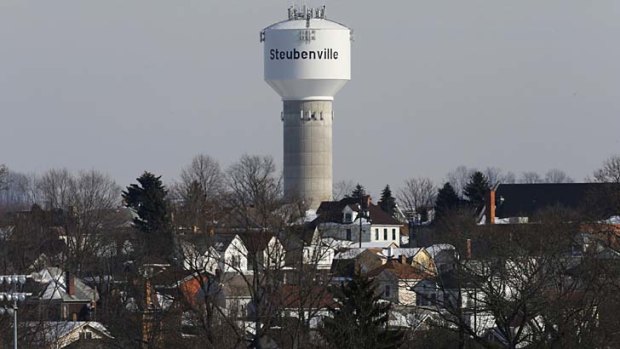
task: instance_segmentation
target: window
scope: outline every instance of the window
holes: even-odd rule
[[[465,303],[468,308],[472,309],[476,307],[475,296],[468,294],[466,298],[466,302]]]
[[[352,221],[352,214],[350,213],[345,213],[344,222],[347,223],[351,223]]]
[[[348,241],[352,240],[352,233],[351,229],[346,229],[346,240],[350,240]]]
[[[392,229],[392,240],[396,241],[396,229]]]
[[[385,297],[391,297],[391,289],[389,285],[385,285],[384,294]]]
[[[379,229],[377,228],[375,228],[375,240],[378,241],[379,239]]]
[[[429,294],[421,293],[417,293],[416,296],[416,305],[421,306],[431,306],[435,304],[436,302],[436,294],[434,293]]]
[[[240,268],[241,262],[241,257],[238,255],[233,255],[231,259],[231,266],[234,268]]]
[[[384,228],[384,235],[383,233],[384,237],[384,240],[388,240],[388,229],[386,228]]]

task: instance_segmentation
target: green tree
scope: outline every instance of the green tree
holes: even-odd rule
[[[460,200],[457,194],[452,186],[449,182],[446,182],[443,187],[439,189],[435,205],[435,219],[439,220],[446,216],[446,214],[450,211],[458,208],[460,204]]]
[[[464,189],[464,194],[472,205],[476,209],[480,207],[484,204],[486,194],[490,188],[489,182],[482,172],[476,170],[471,176],[469,181],[466,185]]]
[[[379,200],[378,204],[383,211],[393,216],[396,210],[396,201],[394,197],[392,195],[389,185],[386,185],[382,192],[380,202]]]
[[[173,255],[173,251],[174,241],[172,233],[172,225],[169,207],[167,200],[167,191],[161,181],[161,177],[146,171],[137,180],[139,184],[131,184],[122,194],[126,206],[133,209],[137,215],[133,220],[135,228],[140,232],[144,254],[150,256],[159,256],[171,261]]]
[[[349,198],[358,199],[358,200],[362,198],[367,195],[364,187],[358,183],[355,188],[349,196],[348,195]]]
[[[404,334],[400,331],[388,329],[389,312],[391,307],[391,303],[381,301],[373,281],[364,276],[356,274],[351,281],[334,289],[334,294],[337,304],[329,310],[333,317],[325,319],[320,331],[330,347],[343,349],[350,348],[358,349],[363,348],[398,348],[402,342]]]

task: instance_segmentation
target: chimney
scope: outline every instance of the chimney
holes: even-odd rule
[[[152,305],[152,297],[151,286],[151,282],[150,278],[146,278],[144,286],[145,288],[145,300],[144,298],[145,303],[145,307],[146,309],[150,309]]]
[[[405,255],[401,254],[399,257],[399,260],[401,264],[407,264],[407,259]]]
[[[494,224],[495,220],[496,212],[495,189],[491,189],[487,192],[486,205],[486,219],[488,224]]]
[[[75,296],[76,292],[75,280],[75,276],[70,273],[71,272],[66,272],[66,277],[65,275],[66,281],[66,286],[67,292],[69,296]]]
[[[467,239],[466,242],[466,259],[469,260],[472,258],[472,243],[471,239]]]
[[[365,209],[368,210],[368,208],[369,208],[372,201],[370,195],[367,195],[363,197],[364,201]]]

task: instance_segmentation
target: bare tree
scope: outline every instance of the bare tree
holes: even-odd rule
[[[174,207],[177,212],[176,216],[177,226],[191,227],[194,232],[200,231],[207,231],[212,227],[220,212],[220,197],[224,189],[224,177],[219,164],[216,160],[205,154],[201,154],[194,157],[191,163],[181,171],[181,181],[172,186],[172,193],[175,198],[174,203]]]
[[[24,210],[26,209],[36,202],[37,192],[35,185],[34,175],[30,176],[8,170],[5,177],[6,180],[4,190],[0,190],[0,207],[1,207],[7,210]]]
[[[602,167],[594,172],[594,181],[598,182],[620,183],[620,155],[613,155],[604,161]]]
[[[545,183],[571,183],[575,181],[570,177],[563,171],[559,169],[550,169],[545,175]]]
[[[487,167],[483,172],[483,173],[489,182],[490,186],[493,187],[498,184],[512,184],[516,182],[515,174],[511,172],[504,172],[501,168],[495,167]]]
[[[406,212],[417,213],[419,214],[426,210],[430,209],[434,206],[437,193],[437,189],[430,178],[421,177],[419,178],[412,178],[405,180],[404,187],[400,189],[399,193],[396,195],[399,201]]]
[[[215,198],[220,193],[223,188],[223,175],[219,163],[214,159],[208,155],[204,154],[199,154],[193,158],[191,163],[183,169],[180,176],[181,180],[180,184],[182,193],[187,193],[192,185],[192,183],[198,183],[202,189],[206,197]]]
[[[227,172],[228,202],[231,208],[238,212],[244,226],[248,227],[252,225],[265,228],[271,225],[269,221],[274,211],[280,207],[281,203],[281,178],[276,175],[276,168],[272,157],[266,156],[265,157],[257,156],[243,155],[239,161],[230,166]]]
[[[71,271],[79,273],[87,262],[96,263],[96,255],[101,252],[103,242],[102,237],[103,230],[113,224],[110,220],[114,214],[113,210],[119,207],[121,189],[110,177],[95,170],[83,171],[74,176],[66,169],[52,169],[45,173],[37,183],[37,187],[41,194],[42,200],[52,209],[64,210],[62,225],[64,229],[65,239],[68,249],[68,267]]]
[[[8,169],[6,165],[2,164],[0,164],[0,190],[4,190],[6,187],[7,183]]]
[[[52,169],[43,174],[37,182],[37,187],[41,194],[41,198],[44,202],[45,206],[50,209],[57,208],[66,208],[70,206],[71,196],[71,191],[74,185],[73,180],[74,180],[70,172],[65,168],[61,169]]]
[[[120,195],[121,189],[109,176],[94,170],[80,172],[75,178],[73,187],[71,191],[71,207],[68,211],[73,213],[74,223],[67,227],[67,244],[69,248],[69,267],[73,267],[76,272],[80,273],[85,267],[92,268],[93,263],[97,263],[102,252],[108,249],[113,242],[106,234],[117,225],[115,211],[120,205]]]
[[[453,236],[444,235],[444,242],[450,242],[456,249],[449,268],[439,272],[432,283],[426,283],[423,288],[418,286],[418,290],[436,289],[431,298],[421,294],[421,299],[429,298],[429,308],[435,312],[437,325],[453,332],[458,336],[459,347],[470,347],[472,341],[486,347],[495,347],[515,348],[524,346],[567,347],[581,347],[585,343],[605,343],[605,336],[616,333],[602,329],[603,319],[599,316],[603,304],[610,304],[610,282],[617,284],[617,269],[603,267],[608,263],[598,255],[601,246],[584,250],[579,258],[573,258],[583,228],[576,213],[554,208],[539,213],[540,217],[537,224],[475,226],[465,227],[458,221],[454,220]],[[617,323],[617,319],[607,320],[605,324]],[[497,337],[490,342],[490,337]]]
[[[333,184],[333,193],[332,191],[333,200],[340,200],[351,193],[352,193],[355,188],[355,184],[353,181],[349,180],[340,180],[342,181],[338,181]]]
[[[522,173],[520,178],[519,179],[519,183],[528,184],[544,183],[543,182],[543,180],[539,174],[535,172],[531,171],[527,171]]]
[[[463,190],[470,179],[473,173],[477,170],[473,168],[470,169],[463,165],[460,165],[446,175],[446,182],[450,183],[459,197],[463,197]]]

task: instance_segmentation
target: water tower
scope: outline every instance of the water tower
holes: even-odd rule
[[[351,70],[351,30],[343,25],[326,19],[325,8],[308,8],[305,6],[288,8],[288,19],[265,28],[259,35],[264,45],[264,79],[283,99],[283,109],[282,113],[284,158],[283,165],[284,193],[288,198],[304,200],[310,209],[316,209],[321,201],[332,200],[332,123],[334,118],[333,101],[335,94],[350,80]]]

